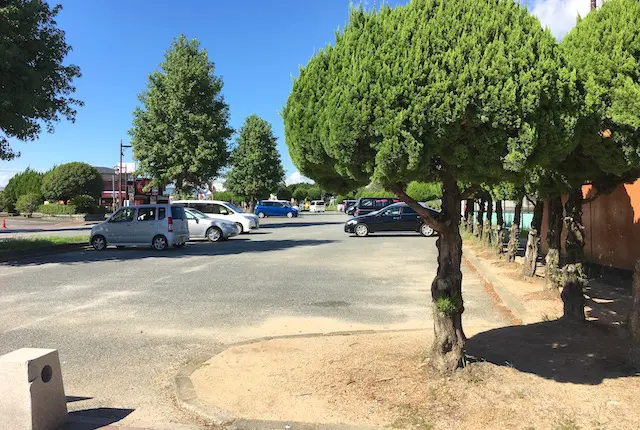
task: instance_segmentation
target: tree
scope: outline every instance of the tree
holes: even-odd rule
[[[291,199],[293,194],[290,188],[286,186],[282,185],[281,185],[278,189],[276,193],[279,199],[288,201]]]
[[[246,118],[236,142],[236,146],[232,153],[232,167],[228,173],[225,185],[230,191],[247,198],[252,209],[256,200],[262,198],[268,198],[270,193],[275,192],[284,179],[284,172],[277,147],[277,139],[273,134],[271,125],[267,121],[254,114]]]
[[[0,50],[2,58],[0,62],[0,139],[0,160],[9,160],[18,155],[10,148],[7,138],[15,138],[23,141],[36,139],[40,134],[43,124],[49,132],[53,132],[54,124],[62,118],[74,122],[76,112],[74,105],[81,106],[82,102],[69,96],[76,90],[72,83],[73,79],[81,76],[80,69],[74,65],[63,66],[63,59],[72,48],[66,43],[64,31],[58,28],[55,18],[62,8],[61,4],[53,7],[43,0],[7,0],[0,5]]]
[[[326,188],[339,191],[357,188],[373,180],[390,189],[415,210],[438,232],[438,272],[431,286],[434,324],[434,340],[431,350],[431,365],[442,371],[451,371],[462,364],[466,340],[461,323],[463,310],[461,261],[462,242],[459,230],[461,200],[473,194],[481,184],[492,184],[518,176],[535,165],[545,165],[565,156],[574,147],[575,78],[559,56],[554,39],[525,8],[511,1],[488,2],[483,0],[414,0],[407,5],[395,8],[383,7],[378,11],[353,10],[347,27],[336,35],[335,44],[317,53],[299,73],[283,112],[286,141],[293,161],[301,172]],[[406,185],[413,180],[442,182],[442,212],[435,218],[406,193]],[[461,189],[460,183],[470,184],[467,189]]]
[[[303,188],[298,188],[294,190],[292,195],[295,200],[298,201],[303,201],[307,196],[307,189]]]
[[[317,200],[321,199],[322,195],[322,189],[318,186],[314,186],[307,189],[306,195],[306,199],[311,201],[312,200]]]
[[[407,187],[407,194],[413,199],[421,202],[425,202],[438,199],[442,197],[442,189],[441,184],[434,182],[422,182],[414,181],[409,183]]]
[[[42,181],[42,193],[47,200],[67,202],[74,197],[86,195],[97,199],[101,195],[103,188],[103,183],[102,178],[95,168],[83,162],[71,162],[56,167],[46,174]]]
[[[595,185],[596,193],[590,200],[613,189],[619,184],[636,179],[640,173],[640,68],[640,2],[633,0],[612,0],[607,2],[598,10],[593,10],[573,28],[561,43],[561,48],[570,65],[578,71],[578,76],[584,86],[585,96],[580,118],[582,135],[579,144],[563,163],[561,182],[569,192],[564,208],[564,225],[567,231],[565,264],[581,265],[584,258],[584,227],[582,223],[583,196],[581,187],[585,182]],[[564,318],[574,321],[584,321],[584,302],[582,288],[570,279],[565,282],[565,291],[562,295],[565,307]],[[567,268],[563,272],[572,277],[574,272]]]
[[[139,170],[150,178],[153,186],[163,187],[175,181],[176,189],[188,192],[205,185],[213,178],[219,176],[221,168],[228,163],[228,141],[234,131],[229,127],[229,109],[222,96],[223,80],[214,74],[214,64],[209,61],[207,51],[199,48],[199,41],[180,35],[165,54],[165,61],[160,64],[160,70],[149,74],[147,89],[139,95],[139,99],[143,106],[135,108],[133,126],[129,132],[135,158],[140,161]]]
[[[22,214],[30,215],[37,210],[39,206],[43,203],[42,194],[30,192],[22,195],[18,198],[16,205],[16,209]]]
[[[41,196],[42,194],[41,188],[43,179],[43,174],[37,171],[27,168],[22,172],[18,173],[11,178],[4,190],[4,198],[8,206],[15,206],[20,196],[30,193],[34,193]]]

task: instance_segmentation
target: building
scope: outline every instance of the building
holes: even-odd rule
[[[94,166],[102,177],[103,185],[103,190],[101,195],[99,204],[107,208],[112,209],[117,207],[121,204],[126,205],[150,204],[168,201],[168,197],[164,196],[164,191],[157,188],[150,187],[150,180],[135,175],[135,163],[123,163],[122,175],[120,175],[118,165],[113,168]]]

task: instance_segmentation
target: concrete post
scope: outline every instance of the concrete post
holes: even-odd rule
[[[59,359],[57,350],[50,349],[22,348],[0,357],[0,427],[15,430],[52,430],[57,428],[68,420],[66,401]]]

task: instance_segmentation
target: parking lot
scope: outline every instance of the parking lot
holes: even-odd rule
[[[122,422],[132,425],[173,422],[188,423],[192,422],[175,407],[172,398],[172,378],[179,367],[194,358],[213,354],[231,343],[267,336],[360,330],[404,329],[430,327],[430,285],[436,270],[436,237],[425,238],[417,234],[374,235],[364,238],[350,237],[343,232],[344,214],[324,214],[285,218],[266,218],[260,230],[220,243],[199,242],[163,252],[141,249],[73,252],[0,264],[0,355],[21,347],[59,348],[67,395],[76,397],[69,410],[97,410],[126,418]],[[476,330],[502,323],[498,312],[476,276],[465,270],[465,329]]]

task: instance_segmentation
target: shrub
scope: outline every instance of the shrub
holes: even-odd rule
[[[28,193],[21,196],[17,199],[16,205],[16,209],[22,214],[31,214],[36,211],[43,201],[42,196],[38,193]]]
[[[47,199],[53,201],[67,201],[77,196],[88,195],[98,198],[103,190],[103,185],[102,178],[95,168],[85,163],[79,162],[72,162],[58,166],[46,174],[42,181],[42,192]]]
[[[77,209],[75,205],[69,204],[70,205],[52,204],[44,204],[39,206],[37,212],[46,215],[72,215],[77,213]]]
[[[76,206],[77,213],[92,213],[97,207],[96,200],[94,197],[87,195],[83,195],[74,197],[70,200],[70,204]]]

